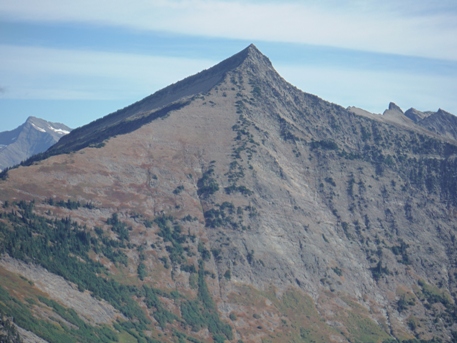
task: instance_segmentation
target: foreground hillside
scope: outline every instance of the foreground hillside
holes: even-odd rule
[[[456,339],[456,267],[457,142],[413,123],[408,125],[347,110],[296,89],[277,74],[270,63],[253,45],[217,66],[175,84],[135,104],[70,133],[47,152],[2,175],[0,198],[2,205],[0,222],[1,262],[0,311],[13,317],[19,327],[49,342],[386,342],[408,341],[449,342]]]

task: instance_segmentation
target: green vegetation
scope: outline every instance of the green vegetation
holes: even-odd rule
[[[332,269],[335,273],[336,274],[341,277],[343,274],[342,269],[340,269],[340,268],[336,266],[337,267],[333,267]]]
[[[393,132],[387,129],[382,124],[362,120],[360,124],[360,131],[361,139],[365,143],[357,149],[348,152],[343,149],[338,152],[339,156],[351,160],[361,160],[371,163],[375,170],[376,176],[382,176],[387,168],[397,173],[403,179],[408,181],[405,190],[410,187],[433,194],[439,195],[442,201],[457,207],[457,180],[451,172],[457,168],[457,160],[450,157],[457,153],[457,149],[455,145],[444,142],[425,135],[412,132],[407,133]],[[405,214],[409,220],[413,220],[410,208],[405,207]],[[312,142],[311,148],[323,148],[321,143]]]
[[[158,297],[159,296],[170,298],[172,296],[153,288],[147,286],[143,286],[142,292],[143,290],[144,301],[146,305],[149,309],[154,308],[154,311],[152,312],[153,316],[162,328],[166,328],[165,327],[167,323],[171,323],[178,318],[173,314],[167,310],[165,308],[160,301]]]
[[[411,263],[408,256],[406,249],[410,246],[404,242],[405,241],[400,240],[400,245],[398,246],[392,246],[391,248],[392,252],[396,255],[398,255],[402,258],[398,261],[403,264],[408,265]]]
[[[235,160],[230,163],[229,167],[229,171],[225,174],[228,178],[228,181],[234,185],[237,181],[245,176],[244,171],[246,169]]]
[[[249,190],[246,186],[242,185],[241,186],[237,186],[234,184],[232,185],[224,188],[226,194],[231,194],[237,192],[238,192],[244,195],[249,196],[253,194],[253,191]]]
[[[11,168],[7,168],[3,169],[0,173],[0,180],[4,180],[3,181],[8,179],[8,172],[10,169]]]
[[[231,278],[231,270],[229,269],[224,273],[224,277],[226,280],[230,280]]]
[[[287,142],[288,141],[293,142],[300,141],[300,138],[299,138],[292,133],[293,127],[288,121],[283,118],[278,116],[278,118],[280,129],[280,136],[283,140]]]
[[[192,217],[192,216],[188,214],[189,215],[187,215],[180,220],[186,222],[189,222],[198,221],[198,218],[194,217]]]
[[[119,220],[118,217],[117,213],[113,213],[111,217],[106,220],[106,224],[111,225],[111,231],[115,232],[118,236],[119,241],[121,242],[120,246],[124,248],[124,241],[128,241],[130,240],[129,233],[132,229],[133,228],[129,227],[124,223]]]
[[[119,338],[122,338],[121,342],[132,343],[161,343],[161,341],[151,338],[145,335],[143,331],[143,327],[136,322],[128,321],[120,322],[114,324],[115,329],[122,333]]]
[[[173,194],[178,195],[184,190],[184,186],[181,185],[177,187],[173,192]]]
[[[397,311],[401,313],[402,312],[407,310],[410,306],[414,306],[416,304],[414,296],[406,294],[401,294],[399,299],[397,302]]]
[[[353,310],[353,311],[348,312],[348,317],[345,326],[352,337],[354,342],[375,343],[379,342],[379,340],[387,336],[388,336],[381,328],[377,323],[370,319],[367,315],[363,315],[357,312]]]
[[[239,224],[234,220],[233,216],[235,213],[235,208],[233,204],[229,202],[223,202],[225,203],[215,205],[216,208],[212,208],[204,213],[205,221],[206,226],[212,228],[221,227],[219,226],[230,227],[234,229],[239,228]]]
[[[137,273],[140,280],[143,281],[147,274],[146,269],[146,267],[143,262],[140,262],[137,269]]]
[[[166,246],[166,249],[169,254],[169,258],[172,264],[180,264],[185,261],[184,256],[184,248],[182,244],[186,242],[186,236],[183,235],[181,226],[175,221],[173,217],[169,216],[160,216],[162,217],[157,217],[154,221],[158,226],[160,230],[158,235],[163,238],[164,242],[169,242],[172,244]]]
[[[25,329],[33,332],[51,343],[73,343],[80,342],[84,343],[97,342],[109,343],[118,341],[118,335],[106,326],[92,326],[81,320],[74,310],[65,308],[56,302],[43,297],[39,297],[40,302],[50,307],[63,319],[72,325],[71,327],[60,320],[58,324],[53,324],[47,321],[35,318],[29,308],[30,305],[22,303],[19,299],[9,294],[6,289],[0,286],[0,313],[5,313],[14,318],[16,324]],[[0,342],[8,342],[3,339],[0,333]],[[0,321],[3,317],[4,316],[0,316]]]
[[[17,330],[15,324],[14,326],[13,318],[9,318],[5,316],[5,315],[0,309],[0,342],[5,343],[23,343],[22,339],[21,339],[18,331]]]
[[[129,319],[135,319],[144,324],[149,323],[144,313],[135,301],[133,301],[129,287],[120,284],[113,280],[107,279],[100,276],[106,273],[105,267],[91,259],[88,254],[91,249],[98,251],[107,251],[104,243],[92,235],[87,228],[80,226],[68,218],[52,220],[33,214],[34,201],[27,203],[22,201],[17,204],[17,210],[13,210],[8,214],[2,213],[1,218],[9,220],[10,226],[0,222],[0,253],[7,253],[12,257],[27,262],[32,261],[43,266],[51,272],[61,276],[70,281],[75,283],[81,291],[88,289],[94,296],[102,298],[109,302]]]
[[[198,180],[197,185],[198,188],[197,193],[200,197],[205,198],[206,198],[213,194],[219,190],[219,186],[217,182],[214,177],[214,170],[212,166],[207,171],[203,173],[202,177]]]
[[[441,339],[437,338],[433,338],[430,340],[419,339],[413,338],[415,339],[401,340],[402,341],[395,339],[391,338],[391,339],[384,340],[382,343],[443,343],[443,341]],[[415,322],[410,320],[408,323],[410,324],[410,327],[415,328],[414,325]],[[452,343],[454,343],[454,341],[449,341]]]
[[[198,244],[198,251],[200,254],[201,258],[205,261],[206,261],[210,260],[211,254],[210,256],[210,252],[200,241]]]
[[[350,232],[349,231],[349,224],[346,222],[342,222],[341,225],[346,237],[348,240],[352,240],[353,238]]]
[[[331,177],[327,177],[323,180],[326,182],[335,187],[336,185],[336,184],[333,178]]]
[[[92,202],[81,203],[80,201],[76,201],[69,199],[67,201],[61,200],[55,200],[52,198],[50,198],[45,201],[48,205],[55,206],[66,208],[70,210],[75,210],[81,207],[92,209],[97,208],[92,203]]]
[[[205,281],[204,260],[209,259],[210,253],[200,241],[197,247],[201,257],[198,272],[194,265],[183,264],[185,248],[183,245],[189,236],[183,235],[181,227],[173,217],[167,216],[158,217],[153,221],[159,228],[159,235],[166,243],[170,261],[175,264],[181,264],[181,269],[194,275],[193,282],[198,291],[198,297],[193,300],[186,300],[176,291],[169,293],[144,285],[142,287],[122,285],[109,278],[108,271],[100,264],[89,258],[89,252],[94,251],[100,253],[107,251],[106,245],[111,245],[112,241],[107,238],[101,228],[94,228],[95,235],[85,228],[67,218],[60,220],[51,220],[34,214],[34,202],[13,203],[11,213],[2,213],[0,225],[0,253],[6,253],[15,258],[40,264],[51,272],[61,276],[77,285],[80,290],[90,290],[95,297],[105,299],[126,316],[128,321],[115,324],[116,329],[139,342],[158,342],[144,335],[144,331],[150,323],[144,312],[132,298],[142,299],[154,318],[162,328],[179,319],[162,304],[159,297],[167,297],[181,305],[183,321],[196,330],[200,327],[208,328],[215,342],[222,342],[233,337],[231,327],[220,320],[216,306],[210,295]],[[36,333],[50,342],[113,342],[119,339],[116,333],[106,327],[93,327],[84,323],[73,310],[65,308],[55,301],[42,297],[37,298],[40,302],[46,305],[72,326],[61,323],[57,326],[43,320],[37,320],[27,308],[31,304],[36,304],[36,300],[29,298],[27,306],[9,295],[6,290],[0,287],[0,311],[13,315],[19,325]],[[129,228],[121,221],[116,213],[105,221],[117,235],[119,244],[129,239]],[[146,268],[141,258],[137,269],[138,277],[143,280],[146,275]],[[198,342],[198,340],[175,331],[176,337],[192,342]],[[143,249],[139,246],[138,251],[142,254]]]
[[[318,141],[312,141],[310,144],[311,150],[319,149],[328,150],[338,150],[338,146],[337,143],[331,140],[322,140]]]
[[[381,261],[378,261],[377,265],[374,267],[370,268],[373,278],[375,281],[379,281],[382,276],[385,275],[390,275],[390,272],[387,267],[382,267],[382,265]]]
[[[423,301],[426,301],[430,304],[440,303],[447,307],[452,307],[452,302],[449,295],[436,287],[429,284],[422,280],[419,280],[418,283],[422,290],[421,294],[418,295],[419,299]]]
[[[231,164],[230,169],[228,175],[230,181],[236,182],[240,177],[244,176],[244,169],[236,160],[242,160],[242,153],[244,153],[247,158],[248,163],[252,160],[253,154],[257,152],[256,147],[260,145],[254,139],[253,134],[249,131],[249,127],[253,125],[246,117],[243,113],[246,108],[244,102],[241,100],[236,101],[237,111],[240,115],[238,120],[236,124],[232,126],[232,130],[237,134],[234,141],[234,145],[232,148],[232,156],[235,160],[236,164]]]
[[[204,263],[202,259],[199,261],[198,278],[198,291],[196,299],[183,301],[181,305],[181,311],[183,320],[190,326],[193,331],[198,331],[206,327],[213,336],[214,342],[223,342],[227,339],[231,340],[233,337],[232,328],[227,324],[222,322],[219,317],[216,306],[208,290],[205,279]]]
[[[254,97],[259,97],[261,96],[261,92],[260,87],[259,88],[256,84],[252,89],[252,91],[251,92]]]

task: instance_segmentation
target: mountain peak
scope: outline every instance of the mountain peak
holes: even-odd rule
[[[86,341],[87,336],[113,341],[129,336],[167,343],[182,341],[290,341],[293,336],[308,341],[335,342],[363,341],[384,342],[410,337],[447,342],[455,330],[457,280],[453,276],[456,258],[452,240],[457,212],[457,144],[449,139],[457,125],[442,118],[430,118],[429,129],[418,127],[392,102],[382,117],[360,110],[350,111],[295,88],[279,75],[268,60],[253,44],[217,65],[174,84],[130,106],[68,134],[43,155],[58,154],[35,164],[32,158],[22,167],[0,174],[0,269],[3,277],[0,292],[0,311],[11,317],[33,303],[26,319],[38,334],[62,323],[61,317],[70,313],[68,329],[51,331],[47,336],[64,334],[72,341]],[[88,323],[83,331],[70,329],[70,324],[76,327],[86,318]],[[30,124],[27,131],[36,136],[42,134]],[[409,325],[405,318],[413,318],[420,325]],[[46,287],[58,281],[59,287]],[[60,258],[49,260],[50,253]]]
[[[250,45],[238,53],[224,60],[207,71],[216,71],[226,73],[236,69],[242,65],[246,64],[251,66],[255,65],[269,68],[273,67],[271,61],[263,54],[258,49],[254,44],[250,44]]]
[[[100,132],[108,133],[108,128],[112,128],[111,132],[118,132],[119,130],[113,128],[121,126],[123,121],[132,119],[139,116],[159,117],[186,104],[190,98],[199,94],[205,94],[222,82],[228,73],[242,67],[258,77],[272,71],[276,73],[269,59],[259,51],[254,44],[251,44],[241,51],[210,68],[188,77],[160,90],[149,96],[129,106],[110,114],[91,123],[75,130],[68,136],[64,137],[50,150],[50,154],[54,154],[78,150],[91,144],[99,144],[101,137]]]
[[[261,60],[265,60],[265,59],[269,61],[269,60],[254,44],[250,44],[247,48],[245,48],[242,52],[244,51],[248,57],[255,59]]]
[[[26,122],[32,122],[38,120],[39,118],[33,116],[29,116],[26,120]]]
[[[393,110],[400,111],[402,114],[403,112],[400,107],[393,102],[390,102],[389,105],[388,109],[391,110]]]
[[[260,52],[256,46],[252,43],[245,49],[248,49],[256,51],[260,53]]]
[[[264,67],[271,68],[272,64],[270,60],[253,44],[250,44],[249,46],[236,55],[232,57],[232,58],[238,55],[240,55],[237,57],[241,58],[241,62],[240,65],[243,63],[252,63],[260,65],[263,65]]]
[[[14,166],[34,155],[45,151],[59,140],[63,136],[69,133],[71,129],[63,124],[59,123],[53,123],[30,115],[23,124],[11,131],[0,132],[0,169]]]
[[[437,112],[436,112],[437,114],[446,115],[452,115],[451,113],[444,110],[440,108],[439,108]]]

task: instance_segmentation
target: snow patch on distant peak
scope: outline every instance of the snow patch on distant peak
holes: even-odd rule
[[[46,130],[39,127],[33,123],[31,123],[33,127],[37,130],[41,132],[46,132]]]
[[[49,129],[59,134],[65,135],[70,133],[70,131],[65,130],[61,129],[57,129],[49,125]]]

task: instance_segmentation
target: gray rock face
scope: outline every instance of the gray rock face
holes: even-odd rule
[[[424,118],[428,117],[429,114],[420,111],[413,108],[411,108],[405,112],[405,115],[409,118],[414,122],[417,123],[424,119]]]
[[[45,151],[62,137],[72,130],[63,124],[57,123],[53,123],[34,117],[29,117],[26,122],[17,128],[11,131],[0,132],[0,170],[13,166],[25,160],[31,156]]]
[[[388,110],[394,111],[392,110],[397,111],[403,113],[403,112],[399,106],[392,102],[390,102],[388,108]]]
[[[456,116],[441,109],[436,112],[428,112],[416,123],[419,125],[431,131],[432,132],[451,139],[457,140],[457,118]]]

